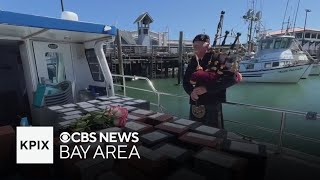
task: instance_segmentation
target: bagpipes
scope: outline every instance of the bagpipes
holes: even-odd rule
[[[210,83],[214,83],[222,77],[225,76],[230,76],[234,75],[234,73],[238,72],[238,63],[235,57],[231,57],[232,50],[233,52],[234,50],[236,45],[239,40],[241,33],[237,33],[237,34],[234,41],[231,45],[228,51],[229,52],[223,52],[223,49],[225,45],[227,38],[230,33],[229,31],[225,31],[225,33],[223,37],[223,40],[218,49],[216,46],[217,42],[219,38],[219,34],[221,34],[222,26],[225,12],[223,10],[221,13],[220,20],[218,24],[217,31],[215,35],[215,38],[212,46],[208,51],[208,52],[211,56],[209,62],[208,60],[208,65],[205,71],[203,71],[203,68],[197,68],[198,70],[192,74],[190,81],[191,84],[195,86],[196,85],[207,85]]]

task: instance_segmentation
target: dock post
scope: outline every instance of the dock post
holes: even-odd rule
[[[179,40],[179,54],[178,69],[178,85],[182,84],[181,83],[182,73],[182,67],[183,55],[182,57],[183,53],[183,31],[180,31]]]
[[[165,69],[165,73],[164,71],[165,75],[165,78],[168,78],[168,61],[165,61],[164,63]]]
[[[121,37],[120,31],[118,28],[117,32],[117,36],[116,40],[118,53],[119,71],[119,74],[123,76],[124,76],[123,60],[122,56],[122,52]],[[125,81],[125,77],[122,77],[122,83],[120,80],[122,87],[121,89],[123,90],[123,95],[126,96]]]

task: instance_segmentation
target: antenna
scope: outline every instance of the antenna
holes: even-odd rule
[[[63,0],[60,0],[61,4],[61,9],[63,13],[64,10],[64,5]]]

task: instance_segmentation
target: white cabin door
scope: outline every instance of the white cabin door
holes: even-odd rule
[[[64,44],[44,42],[40,42],[34,41],[33,44],[36,63],[39,80],[40,82],[44,80],[51,83],[56,84],[66,80],[71,81],[73,85],[75,78],[74,76],[72,60],[71,55],[71,49],[69,44]]]

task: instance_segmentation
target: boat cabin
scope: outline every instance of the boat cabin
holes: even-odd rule
[[[36,125],[44,124],[37,117],[44,117],[42,109],[47,106],[64,103],[74,103],[79,101],[83,98],[85,93],[88,93],[87,89],[93,89],[94,93],[98,93],[101,95],[113,95],[113,82],[103,49],[104,45],[113,42],[117,32],[116,27],[79,21],[68,17],[68,12],[64,12],[62,19],[45,17],[2,11],[0,11],[0,51],[1,55],[0,64],[0,125],[13,124],[19,123],[21,117],[28,117]]]
[[[259,45],[259,49],[260,51],[274,49],[274,50],[281,49],[289,49],[291,46],[293,42],[294,37],[292,36],[282,36],[280,37],[268,37],[264,39],[260,40]]]
[[[241,72],[248,71],[267,70],[287,67],[290,66],[301,63],[308,63],[308,58],[299,45],[295,40],[295,36],[289,36],[285,35],[283,36],[276,36],[266,37],[260,40],[258,44],[258,50],[256,54],[249,59],[245,59],[241,62],[240,69]]]

